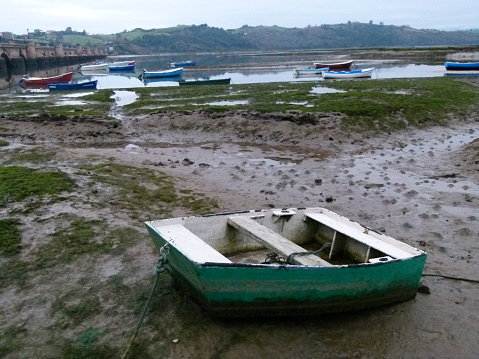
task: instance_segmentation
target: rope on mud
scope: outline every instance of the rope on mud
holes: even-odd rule
[[[126,359],[132,347],[142,325],[147,313],[149,306],[157,287],[160,274],[167,270],[167,257],[169,253],[169,248],[168,244],[166,244],[160,248],[160,254],[157,263],[155,267],[155,276],[154,283],[144,307],[144,308],[134,334],[130,340],[129,344],[124,353],[121,359]]]
[[[447,279],[463,281],[475,283],[479,283],[479,280],[476,280],[467,278],[457,277],[440,274],[430,274],[424,273],[426,274],[422,274],[422,276],[439,277],[445,278]]]

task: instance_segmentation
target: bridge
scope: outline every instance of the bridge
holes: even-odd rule
[[[12,75],[28,73],[40,69],[59,66],[79,64],[101,59],[106,58],[106,50],[103,48],[94,48],[79,46],[66,46],[62,44],[57,44],[53,45],[40,43],[35,41],[19,42],[0,43],[0,78],[5,78]]]

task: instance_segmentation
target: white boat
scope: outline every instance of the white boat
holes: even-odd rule
[[[109,63],[109,70],[112,71],[117,71],[134,70],[136,65],[136,64],[135,60],[129,60],[125,61],[118,61]]]
[[[127,60],[125,61],[118,61],[110,62],[108,65],[111,67],[119,67],[124,66],[135,65],[135,60]]]
[[[323,68],[303,69],[295,69],[294,68],[293,73],[295,77],[304,76],[318,76],[322,75],[323,71],[327,71],[330,69],[326,67],[327,68]]]
[[[328,79],[338,79],[359,78],[368,78],[372,76],[372,72],[375,70],[374,66],[373,68],[369,68],[365,69],[350,71],[324,71],[322,74],[323,78]]]
[[[107,63],[95,63],[97,64],[85,65],[81,65],[80,67],[80,71],[86,71],[103,70],[108,70],[109,68],[109,64]]]

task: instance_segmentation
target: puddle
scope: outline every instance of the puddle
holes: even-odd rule
[[[289,102],[277,101],[276,104],[283,104],[296,105],[300,105],[306,107],[314,107],[314,105],[313,104],[309,104],[307,101],[297,102]]]
[[[92,91],[88,92],[85,92],[66,94],[61,97],[71,98],[75,98],[84,96],[95,93]]]
[[[24,98],[29,99],[34,98],[32,99],[39,98],[44,98],[49,97],[49,94],[47,93],[45,94],[29,95],[25,95],[17,96],[17,98]]]
[[[86,105],[87,103],[88,102],[77,100],[61,100],[54,103],[55,106],[74,105]]]
[[[248,104],[249,101],[247,100],[240,100],[232,101],[224,100],[222,101],[211,102],[204,104],[195,104],[198,105],[203,105],[222,106],[229,106],[240,105],[244,105]]]
[[[117,106],[122,106],[127,105],[133,103],[137,100],[138,96],[135,91],[126,91],[116,90],[118,91],[114,91],[114,95],[111,97],[115,99],[115,101]]]
[[[320,86],[316,86],[311,89],[310,93],[317,94],[336,93],[343,93],[348,91],[341,90]]]

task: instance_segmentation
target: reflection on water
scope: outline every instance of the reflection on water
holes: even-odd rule
[[[112,72],[104,71],[74,73],[73,82],[98,80],[98,89],[127,89],[141,87],[178,86],[178,81],[182,79],[187,81],[194,80],[216,79],[230,77],[232,84],[268,83],[273,82],[309,82],[322,83],[324,79],[320,76],[314,77],[294,77],[293,68],[309,68],[316,59],[303,59],[304,54],[285,53],[285,54],[182,54],[181,58],[189,58],[197,63],[197,66],[185,67],[182,76],[177,78],[156,79],[143,82],[138,77],[144,68],[154,71],[170,69],[170,62],[180,55],[171,54],[148,56],[136,56],[136,70]],[[356,62],[356,68],[376,67],[377,78],[403,78],[426,77],[442,77],[445,73],[444,65],[408,64],[394,64],[371,60]],[[76,70],[70,67],[59,68],[46,70],[34,75],[43,77]],[[28,91],[24,89],[18,88],[17,93]],[[18,76],[17,83],[22,76]],[[107,59],[108,62],[115,59]],[[315,91],[321,91],[318,87]]]
[[[134,102],[135,102],[138,97],[138,96],[135,92],[131,91],[124,91],[116,90],[118,91],[114,91],[114,96],[112,96],[115,100],[117,106],[122,106],[130,104]]]
[[[315,86],[317,87],[313,87],[310,92],[314,94],[318,94],[335,93],[345,92],[347,91],[335,89],[322,86]]]

